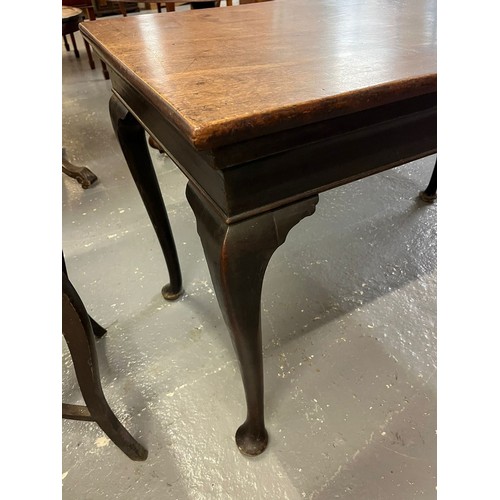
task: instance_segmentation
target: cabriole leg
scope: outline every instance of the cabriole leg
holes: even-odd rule
[[[214,209],[210,203],[189,183],[187,189],[188,200],[196,216],[198,231],[204,250],[217,298],[239,360],[247,406],[247,419],[236,432],[236,442],[239,449],[244,455],[255,456],[263,452],[268,444],[268,437],[264,419],[262,342],[261,337],[261,297],[262,283],[267,265],[273,253],[284,241],[290,229],[303,218],[313,213],[318,199],[317,195],[288,206],[229,225],[225,221]]]
[[[181,273],[174,239],[156,175],[149,153],[143,128],[135,118],[116,97],[112,96],[110,100],[110,113],[113,126],[129,168],[147,211],[159,241],[167,266],[170,278],[170,283],[164,286],[162,290],[163,297],[168,300],[174,300],[183,294]]]
[[[437,196],[437,161],[436,161],[431,177],[430,181],[425,191],[420,192],[420,198],[424,201],[428,203],[432,203],[436,200]]]

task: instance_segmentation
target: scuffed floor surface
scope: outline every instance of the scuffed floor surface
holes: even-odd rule
[[[63,206],[63,244],[69,275],[91,315],[109,331],[97,344],[103,389],[113,410],[128,429],[150,451],[146,463],[131,462],[94,423],[64,420],[62,440],[62,487],[65,500],[130,499],[323,499],[388,500],[435,499],[436,488],[436,206],[423,204],[416,197],[429,181],[435,157],[430,157],[322,194],[315,215],[300,222],[273,256],[266,275],[262,301],[266,415],[270,441],[267,452],[252,460],[239,454],[232,436],[245,417],[244,397],[237,362],[215,298],[193,217],[184,195],[186,180],[166,156],[151,150],[179,251],[186,294],[174,304],[164,301],[160,292],[168,277],[159,245],[115,138],[107,111],[110,87],[99,69],[90,71],[79,35],[80,61],[63,49],[63,143],[71,162],[89,167],[100,179],[94,187],[84,191],[76,181],[62,174]],[[62,400],[68,403],[82,403],[68,351],[63,341],[62,356],[63,377]]]

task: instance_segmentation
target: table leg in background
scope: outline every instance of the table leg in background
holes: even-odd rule
[[[181,272],[174,239],[156,175],[150,156],[143,127],[121,102],[116,96],[112,96],[109,104],[112,123],[129,168],[156,233],[168,268],[170,283],[164,286],[162,290],[163,297],[168,300],[175,300],[183,293]]]

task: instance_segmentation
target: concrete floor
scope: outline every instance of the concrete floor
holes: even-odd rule
[[[166,155],[151,151],[178,247],[186,294],[174,304],[164,301],[159,290],[168,280],[161,250],[112,130],[107,107],[111,87],[98,68],[91,72],[80,36],[81,60],[62,48],[63,94],[63,145],[73,163],[87,166],[99,177],[99,183],[86,191],[74,180],[62,174],[62,199],[63,247],[71,280],[91,315],[109,331],[97,344],[103,388],[111,406],[129,431],[150,451],[146,462],[131,462],[94,423],[64,420],[62,440],[62,482],[64,499],[303,499],[436,499],[436,205],[425,205],[415,197],[427,183],[436,157],[430,157],[322,194],[315,214],[298,224],[272,258],[265,278],[262,302],[266,415],[270,441],[267,451],[253,460],[240,455],[234,443],[234,433],[245,417],[244,396],[235,355],[218,307],[192,214],[184,195],[186,179]],[[68,351],[62,342],[62,401],[82,404]]]

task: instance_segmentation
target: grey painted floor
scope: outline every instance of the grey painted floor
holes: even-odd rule
[[[125,426],[150,450],[147,462],[133,462],[111,443],[94,423],[63,420],[62,450],[64,499],[320,499],[434,499],[436,490],[436,205],[425,205],[415,197],[429,180],[435,158],[430,157],[322,194],[315,214],[298,224],[272,258],[265,279],[262,305],[266,408],[270,445],[264,454],[252,460],[239,454],[232,436],[245,417],[244,398],[236,358],[218,308],[192,214],[184,195],[186,180],[166,156],[151,150],[179,251],[186,293],[177,303],[166,303],[159,292],[168,279],[159,245],[114,136],[107,109],[111,86],[98,69],[90,71],[82,42],[78,36],[81,60],[62,48],[63,92],[63,143],[71,160],[92,170],[100,179],[94,187],[84,191],[76,181],[62,174],[63,247],[70,277],[90,313],[109,331],[97,342],[102,382],[109,403]],[[62,343],[63,402],[82,403],[68,351]]]

